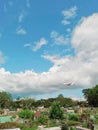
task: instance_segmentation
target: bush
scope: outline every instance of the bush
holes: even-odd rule
[[[20,112],[18,113],[20,114],[18,114],[20,118],[29,119],[34,119],[34,112],[33,112],[29,110],[26,109]]]
[[[44,125],[47,121],[47,118],[43,115],[42,115],[38,118],[38,122]]]
[[[67,123],[69,127],[70,126],[73,126],[80,125],[80,123],[76,121],[71,120]]]
[[[68,125],[67,127],[64,123],[61,128],[61,130],[69,130],[68,127]]]
[[[63,110],[62,110],[59,102],[53,102],[52,106],[51,107],[49,117],[52,119],[63,119]]]
[[[73,114],[70,114],[69,116],[69,120],[76,121],[78,121],[79,120],[77,115]]]
[[[70,127],[70,130],[76,130],[76,128]]]

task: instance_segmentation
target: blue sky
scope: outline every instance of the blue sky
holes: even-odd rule
[[[96,0],[42,0],[20,0],[5,0],[1,0],[0,5],[0,67],[0,91],[7,91],[13,94],[13,96],[27,97],[42,98],[54,97],[60,94],[62,94],[67,97],[71,97],[74,99],[82,99],[82,89],[92,87],[98,83],[97,79],[98,73],[98,66],[97,68],[98,60],[97,55],[98,43],[98,39],[97,35],[98,31],[98,1]],[[63,84],[74,81],[74,84],[68,88]]]

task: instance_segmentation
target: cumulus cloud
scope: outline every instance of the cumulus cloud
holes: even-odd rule
[[[67,25],[71,23],[70,20],[71,19],[76,17],[77,13],[77,7],[75,6],[73,7],[70,8],[70,9],[62,11],[62,13],[64,17],[63,21],[62,19],[62,24]]]
[[[69,43],[70,39],[68,36],[64,36],[59,34],[58,32],[54,31],[52,31],[50,35],[51,39],[52,37],[53,43],[54,43],[58,45],[65,45]]]
[[[44,38],[42,38],[37,42],[35,42],[36,44],[34,48],[33,47],[33,51],[35,51],[39,50],[42,46],[47,44],[48,41]]]
[[[30,96],[30,95],[45,94],[55,92],[69,88],[64,85],[65,81],[66,83],[74,80],[75,82],[70,89],[81,88],[85,88],[92,87],[98,83],[98,35],[97,37],[98,31],[98,13],[97,13],[82,19],[74,29],[72,35],[71,42],[73,47],[75,51],[75,56],[70,55],[68,56],[61,57],[57,55],[52,56],[50,55],[44,55],[43,58],[53,63],[53,65],[47,72],[37,73],[33,71],[28,70],[24,72],[16,73],[12,73],[8,71],[7,71],[3,68],[0,69],[0,90],[2,90],[3,85],[3,89],[12,93]],[[35,50],[39,49],[41,46],[46,44],[46,41],[43,37],[37,44],[35,48]]]
[[[82,18],[81,20],[75,29],[74,28],[72,39],[72,44],[75,49],[76,53],[76,58],[80,60],[79,64],[80,63],[83,64],[82,68],[80,69],[83,69],[82,72],[85,78],[86,75],[85,81],[87,78],[89,82],[90,79],[91,84],[89,85],[93,84],[97,84],[98,82],[96,78],[98,73],[98,65],[97,67],[98,61],[98,39],[97,35],[98,31],[97,25],[98,27],[98,13],[94,14],[86,18]],[[83,67],[84,65],[85,67],[85,68]]]

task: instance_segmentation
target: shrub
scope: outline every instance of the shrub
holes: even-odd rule
[[[42,124],[45,124],[47,122],[47,118],[43,115],[42,115],[38,118],[38,122]]]
[[[78,121],[78,116],[75,114],[70,114],[69,116],[69,120]]]
[[[33,112],[29,110],[26,109],[20,112],[18,113],[20,114],[18,114],[20,118],[29,119],[34,119],[34,112]]]
[[[70,130],[76,130],[76,128],[70,127]]]
[[[53,102],[53,103],[50,110],[50,115],[49,115],[51,119],[62,119],[63,117],[63,111],[60,106],[60,103],[58,102]]]
[[[69,130],[68,127],[68,125],[67,127],[64,123],[61,128],[61,130]]]

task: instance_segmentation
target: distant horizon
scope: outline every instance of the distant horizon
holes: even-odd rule
[[[90,88],[94,87],[98,82],[97,78],[98,76],[98,35],[98,0],[63,0],[59,1],[53,0],[41,0],[43,1],[35,0],[24,0],[20,2],[19,0],[1,0],[0,9],[0,45],[0,91],[6,91],[10,93],[15,97],[17,96],[26,97],[35,97],[36,99],[57,97],[57,95],[62,94],[67,97],[80,100],[84,99],[82,91],[83,89]],[[71,82],[74,81],[76,82],[69,87],[63,84],[66,84]]]

